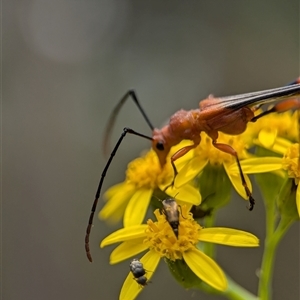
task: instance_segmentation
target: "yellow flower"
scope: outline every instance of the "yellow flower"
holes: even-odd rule
[[[201,144],[192,152],[192,156],[184,157],[183,158],[178,166],[179,173],[175,181],[175,186],[180,187],[198,176],[208,164],[215,166],[223,166],[232,184],[236,190],[243,198],[248,199],[247,195],[246,195],[244,186],[242,184],[241,178],[239,172],[231,172],[230,166],[236,165],[236,158],[230,154],[221,151],[213,146],[211,138],[206,135],[203,131],[201,134]],[[244,135],[233,136],[219,132],[218,144],[219,143],[230,145],[238,154],[239,159],[241,160],[250,156],[246,150],[248,147],[244,140]],[[252,188],[251,183],[247,175],[245,179],[251,192]]]
[[[272,172],[284,178],[285,178],[286,174],[283,170],[290,170],[294,175],[289,174],[290,177],[299,178],[299,172],[297,176],[295,170],[299,168],[294,166],[297,164],[298,167],[298,159],[295,156],[297,151],[294,151],[294,160],[287,160],[285,164],[282,157],[283,157],[291,146],[293,141],[295,141],[299,138],[298,119],[298,111],[291,112],[290,110],[279,114],[270,114],[258,120],[253,124],[248,124],[249,130],[248,131],[252,133],[253,142],[257,147],[260,157],[247,158],[241,162],[242,169],[245,174],[254,174]],[[229,169],[229,172],[238,174],[238,169],[236,165],[232,164]],[[263,148],[272,151],[275,156],[271,154],[265,156],[266,151],[260,150]],[[286,166],[293,162],[293,166]],[[294,181],[297,185],[297,180]],[[300,211],[298,205],[298,211]]]
[[[283,169],[287,171],[288,175],[289,178],[293,178],[294,182],[297,187],[296,194],[296,203],[299,216],[300,216],[300,187],[299,183],[300,177],[300,165],[299,158],[300,160],[299,153],[299,143],[295,144],[292,144],[290,148],[288,148],[283,158],[283,162],[282,163]]]
[[[277,137],[272,144],[269,149],[277,153],[282,155],[282,157],[276,157],[272,156],[268,157],[259,157],[246,159],[241,162],[241,165],[244,173],[249,174],[254,174],[272,172],[277,172],[275,173],[283,178],[287,176],[294,179],[295,185],[297,186],[296,197],[296,202],[299,215],[300,217],[300,191],[299,184],[300,176],[299,153],[299,143],[292,143],[289,141],[282,138]],[[239,172],[236,166],[232,165],[230,168],[231,172]]]
[[[128,166],[125,181],[112,187],[106,192],[104,196],[107,200],[106,204],[100,212],[98,217],[114,222],[118,221],[124,216],[123,221],[124,227],[141,224],[143,221],[153,193],[157,189],[164,190],[172,181],[174,174],[170,161],[170,157],[187,143],[184,141],[171,149],[168,158],[168,163],[161,169],[158,158],[154,151],[152,149],[143,156],[132,161]],[[179,188],[168,188],[167,193],[172,197],[176,196],[177,199],[192,206],[193,205],[199,205],[201,202],[201,196],[198,190],[188,183],[187,185],[183,185]]]
[[[298,186],[300,178],[299,153],[299,145],[300,144],[296,143],[291,145],[290,146],[285,153],[283,159],[282,163],[283,169],[287,171],[288,173],[288,177],[290,178],[294,178],[296,186],[297,184]]]
[[[157,267],[159,262],[163,258],[172,261],[180,260],[185,262],[189,269],[193,271],[196,276],[209,285],[218,290],[223,291],[227,290],[227,280],[222,270],[216,262],[197,248],[198,242],[210,242],[224,245],[240,247],[257,247],[260,241],[253,235],[247,232],[242,231],[229,228],[202,228],[197,222],[193,220],[192,215],[188,210],[186,205],[182,205],[179,217],[178,237],[177,238],[172,228],[166,219],[165,215],[158,210],[154,211],[157,221],[148,220],[147,224],[136,225],[118,230],[107,237],[101,242],[101,247],[116,243],[123,242],[112,251],[110,258],[110,263],[114,264],[147,250],[149,251],[139,260],[143,263],[148,281],[152,277]],[[138,283],[133,279],[133,275],[129,273],[123,285],[120,295],[120,299],[135,299],[142,290]]]

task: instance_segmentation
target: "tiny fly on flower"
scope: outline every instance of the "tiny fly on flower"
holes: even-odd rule
[[[146,276],[145,277],[146,272],[144,268],[143,269],[143,264],[137,259],[133,259],[130,263],[129,268],[130,266],[130,271],[131,271],[134,277],[134,278],[139,285],[143,287],[146,285],[148,280]]]
[[[260,118],[270,113],[277,112],[282,112],[287,110],[300,108],[300,101],[297,97],[300,93],[300,76],[298,79],[287,86],[261,91],[225,97],[215,97],[210,95],[199,103],[199,108],[187,111],[182,109],[172,115],[167,125],[160,129],[154,128],[139,101],[135,91],[129,90],[121,99],[113,111],[109,120],[104,141],[105,149],[108,144],[108,140],[117,116],[121,108],[128,99],[132,99],[140,111],[152,131],[152,136],[145,135],[127,127],[124,128],[122,133],[113,149],[107,162],[102,172],[91,211],[86,231],[85,242],[86,254],[90,262],[92,259],[89,246],[89,238],[94,215],[101,192],[104,179],[111,163],[119,147],[127,133],[142,137],[151,141],[153,149],[157,155],[162,169],[165,166],[170,149],[185,139],[193,142],[193,144],[184,147],[177,151],[171,158],[171,163],[174,171],[173,186],[175,178],[178,173],[175,165],[175,161],[199,145],[201,141],[200,133],[203,131],[212,139],[212,145],[218,149],[235,157],[238,167],[242,183],[249,201],[249,210],[253,209],[255,202],[245,180],[237,153],[229,144],[218,143],[218,132],[222,132],[230,135],[237,135],[243,133],[246,129],[248,122],[255,122]],[[280,100],[285,100],[276,104],[271,108],[257,115],[255,113],[263,104],[274,102]]]
[[[179,216],[179,212],[178,208],[179,208],[177,203],[174,198],[169,198],[162,201],[163,208],[162,209],[162,210],[165,216],[168,223],[169,223],[173,230],[176,237],[177,238],[178,238]]]

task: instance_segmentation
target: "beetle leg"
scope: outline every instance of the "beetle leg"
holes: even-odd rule
[[[283,112],[292,109],[300,109],[300,100],[297,98],[291,98],[284,101],[278,103],[271,108],[254,117],[249,121],[254,122],[255,122],[262,117],[271,113],[276,112]]]
[[[119,114],[120,110],[124,104],[128,99],[132,99],[139,110],[152,131],[154,130],[154,127],[148,117],[146,113],[142,107],[134,90],[129,90],[120,100],[119,102],[112,112],[108,121],[105,131],[104,130],[105,134],[103,141],[104,148],[103,148],[105,156],[106,154],[107,156],[110,142],[110,139],[111,133],[115,123],[117,115]]]
[[[147,139],[152,140],[152,137],[147,136],[137,132],[129,128],[125,127],[122,133],[113,149],[107,162],[102,172],[101,176],[96,193],[93,204],[91,210],[87,228],[86,227],[85,246],[86,254],[89,261],[92,262],[92,257],[90,252],[89,241],[91,231],[93,223],[93,220],[96,209],[100,195],[105,176],[116,153],[120,145],[125,137],[127,133],[130,134],[136,135]]]
[[[186,154],[191,150],[198,146],[198,145],[200,142],[200,141],[197,143],[193,143],[195,144],[184,147],[179,150],[173,155],[172,155],[171,159],[171,163],[174,171],[174,176],[172,181],[170,185],[169,185],[164,189],[164,193],[169,187],[173,187],[175,182],[175,179],[178,174],[178,173],[177,169],[175,165],[175,161]]]
[[[249,199],[249,206],[248,208],[250,211],[253,210],[255,203],[255,199],[253,198],[248,186],[247,185],[242,169],[240,163],[237,153],[232,147],[226,144],[219,143],[215,140],[212,141],[213,146],[222,151],[226,153],[230,154],[236,158],[236,160],[238,167],[240,175],[242,181],[242,185],[243,185],[247,196]]]

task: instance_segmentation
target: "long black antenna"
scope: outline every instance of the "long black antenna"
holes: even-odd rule
[[[85,237],[85,248],[87,257],[91,263],[92,261],[92,257],[90,251],[89,242],[89,238],[91,230],[93,223],[94,213],[95,213],[98,202],[100,196],[101,190],[106,173],[122,141],[126,135],[127,133],[139,136],[148,139],[152,141],[152,137],[147,136],[137,132],[129,128],[124,128],[122,133],[120,137],[112,151],[108,160],[102,172],[98,187],[96,193],[94,201],[92,206]]]
[[[149,126],[152,131],[154,130],[154,127],[148,117],[141,105],[134,90],[129,90],[120,100],[116,107],[114,109],[111,114],[105,130],[105,135],[103,141],[103,146],[104,154],[106,155],[108,154],[109,142],[110,137],[116,120],[116,118],[121,108],[124,104],[128,98],[132,99],[140,111]]]

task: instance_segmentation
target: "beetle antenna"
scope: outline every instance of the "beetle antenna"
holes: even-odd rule
[[[89,242],[89,238],[91,230],[93,223],[94,213],[95,213],[98,202],[100,196],[102,185],[108,169],[122,141],[126,135],[127,133],[142,137],[147,139],[152,140],[152,137],[147,136],[137,132],[129,128],[125,127],[120,137],[112,151],[108,160],[102,172],[98,187],[96,193],[94,201],[92,206],[90,215],[87,228],[86,230],[85,243],[85,248],[87,257],[91,263],[92,261],[92,257],[90,251]]]
[[[134,90],[129,90],[120,100],[119,102],[114,109],[111,114],[109,120],[107,124],[103,141],[103,144],[104,154],[107,155],[109,147],[109,142],[112,130],[114,126],[116,119],[117,116],[120,110],[128,98],[132,99],[138,108],[152,131],[154,130],[154,127],[148,117],[141,105]]]

